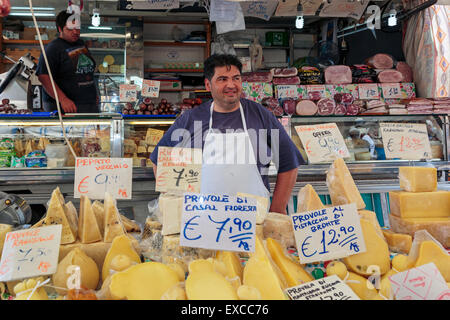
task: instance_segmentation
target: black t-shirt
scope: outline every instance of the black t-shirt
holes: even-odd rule
[[[81,39],[73,43],[68,42],[62,38],[57,38],[49,43],[45,48],[48,61],[55,83],[65,94],[70,99],[76,104],[79,112],[99,112],[96,103],[97,90],[94,78],[95,62],[84,43]],[[56,110],[56,101],[43,90],[43,101],[46,111]],[[44,59],[41,53],[38,64],[36,74],[49,74]]]

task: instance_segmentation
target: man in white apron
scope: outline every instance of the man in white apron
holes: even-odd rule
[[[286,213],[286,207],[296,180],[298,171],[298,166],[304,162],[298,150],[292,142],[278,120],[269,111],[259,104],[249,100],[241,98],[242,90],[242,79],[241,75],[242,65],[237,57],[230,55],[213,55],[205,61],[205,88],[211,92],[213,100],[186,112],[178,118],[160,141],[150,157],[153,163],[154,172],[156,177],[157,148],[160,146],[197,147],[194,140],[201,135],[203,152],[201,183],[201,193],[214,194],[226,194],[233,197],[239,192],[269,198],[270,194],[267,173],[263,180],[260,148],[267,149],[267,143],[261,139],[251,139],[249,133],[250,129],[257,134],[262,130],[270,131],[273,136],[279,136],[279,142],[269,148],[272,157],[279,158],[278,173],[269,212]],[[174,136],[191,137],[178,142]],[[201,125],[193,126],[194,121],[201,121]],[[187,130],[185,134],[180,134],[180,130]],[[265,163],[267,169],[269,164]]]

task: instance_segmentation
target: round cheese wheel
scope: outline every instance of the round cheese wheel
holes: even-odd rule
[[[104,58],[104,62],[105,62],[109,65],[110,65],[114,64],[115,60],[113,56],[111,55],[106,55]]]

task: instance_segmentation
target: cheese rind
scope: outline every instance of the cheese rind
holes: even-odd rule
[[[301,212],[305,212],[313,210],[324,209],[325,207],[322,202],[320,198],[312,186],[312,185],[308,184],[299,190],[299,191],[297,195],[297,208],[296,212],[301,213]]]
[[[292,223],[292,219],[288,215],[272,212],[270,212],[266,218],[263,225],[263,238],[272,238],[280,242],[284,248],[295,247],[295,239],[293,227]]]
[[[400,188],[405,191],[412,192],[431,192],[437,190],[437,169],[429,167],[399,167],[399,176]]]
[[[390,250],[391,251],[395,252],[408,254],[411,248],[412,244],[412,236],[408,234],[396,233],[390,230],[383,229],[382,231],[387,242]]]
[[[358,210],[365,208],[365,204],[358,190],[349,170],[346,165],[344,160],[341,158],[337,158],[330,167],[327,173],[326,178],[326,183],[328,187],[330,195],[331,200],[334,205],[343,205],[353,203],[355,203]]]
[[[438,241],[445,247],[448,248],[450,247],[450,218],[414,218],[404,219],[397,217],[393,215],[389,215],[389,219],[392,231],[398,233],[409,234],[410,236],[414,236],[414,233],[419,230],[426,230]]]
[[[427,192],[414,192],[416,193],[401,191],[393,191],[389,192],[390,213],[398,217],[405,218],[429,218],[450,217],[450,191],[441,191]]]

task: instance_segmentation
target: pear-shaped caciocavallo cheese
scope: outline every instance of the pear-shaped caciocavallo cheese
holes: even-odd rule
[[[229,251],[216,251],[216,259],[220,261],[224,262],[226,269],[226,275],[227,279],[231,282],[236,289],[238,289],[242,282],[243,271],[243,267],[237,254],[237,253]]]
[[[386,273],[390,268],[390,255],[388,246],[385,240],[380,237],[372,223],[364,219],[360,219],[360,222],[365,243],[366,248],[366,252],[355,254],[342,259],[348,269],[363,276],[369,276],[373,274],[373,270],[377,270],[379,267],[379,274],[382,275]]]

